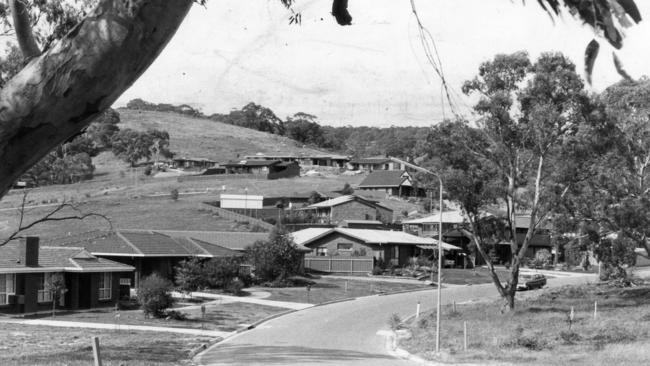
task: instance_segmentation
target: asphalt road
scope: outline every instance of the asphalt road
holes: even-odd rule
[[[376,366],[391,365],[411,365],[411,362],[393,357],[387,351],[385,337],[377,334],[379,330],[388,329],[388,320],[392,313],[396,313],[405,318],[414,314],[419,300],[422,311],[435,307],[435,289],[384,296],[373,296],[301,310],[269,321],[252,330],[241,333],[214,346],[198,357],[198,361],[203,365],[368,365]],[[495,287],[491,284],[443,288],[442,304],[457,303],[476,299],[497,296]],[[557,286],[565,284],[578,284],[596,280],[595,276],[575,276],[551,279],[548,286]]]

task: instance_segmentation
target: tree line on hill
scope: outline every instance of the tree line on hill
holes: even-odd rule
[[[384,128],[364,126],[355,127],[351,126],[336,127],[323,125],[319,122],[317,117],[308,113],[299,112],[282,120],[270,108],[251,102],[239,109],[234,109],[226,114],[217,114],[205,115],[200,111],[186,104],[175,106],[165,103],[154,104],[140,99],[133,99],[126,104],[128,109],[168,112],[172,112],[193,117],[202,118],[287,137],[306,145],[356,157],[363,157],[385,155],[407,158],[417,157],[422,155],[426,137],[431,127],[395,126]]]

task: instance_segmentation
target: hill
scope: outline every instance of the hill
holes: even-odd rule
[[[152,128],[166,130],[170,136],[170,149],[178,156],[206,158],[220,162],[224,162],[260,152],[268,154],[327,154],[322,151],[306,148],[302,144],[286,137],[223,123],[203,118],[193,117],[176,113],[126,109],[120,107],[119,112],[121,121],[118,126],[122,129],[127,128],[143,131]]]

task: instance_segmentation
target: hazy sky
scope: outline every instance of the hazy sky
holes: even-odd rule
[[[332,0],[297,0],[296,9],[302,11],[302,26],[288,25],[289,12],[276,0],[209,0],[206,8],[195,5],[172,41],[148,71],[116,102],[118,107],[137,97],[153,102],[186,103],[200,108],[206,113],[225,113],[252,101],[271,108],[281,119],[298,111],[315,114],[324,125],[429,125],[449,116],[449,107],[442,108],[440,81],[426,61],[409,0],[349,0],[349,8],[353,18],[353,26],[339,27],[330,15]],[[526,49],[534,59],[540,52],[555,50],[566,53],[582,71],[584,49],[595,33],[567,15],[554,24],[533,0],[526,7],[518,0],[417,0],[416,4],[420,17],[435,39],[446,76],[452,88],[463,100],[459,103],[469,117],[472,100],[459,94],[461,83],[475,75],[479,64],[497,54]],[[624,49],[618,53],[632,76],[650,75],[649,26],[645,20],[641,25],[628,29]],[[619,79],[612,62],[611,47],[601,39],[601,49],[594,73],[594,90],[598,91]],[[648,18],[650,6],[646,0],[636,0],[643,16]]]

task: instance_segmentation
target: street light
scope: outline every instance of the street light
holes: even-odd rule
[[[393,157],[388,157],[394,160],[405,166],[421,172],[433,175],[438,179],[439,185],[439,205],[438,250],[438,271],[437,294],[436,321],[436,352],[440,352],[440,334],[441,312],[441,283],[442,261],[443,252],[442,245],[442,221],[443,199],[443,184],[440,175],[432,171],[407,162]]]

